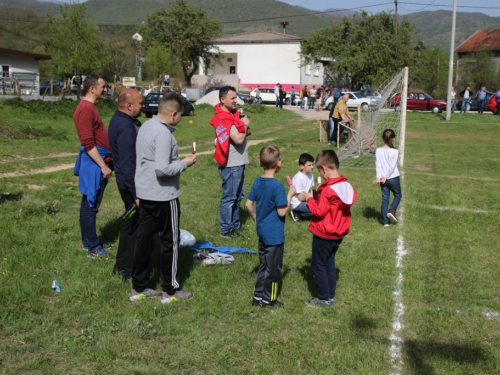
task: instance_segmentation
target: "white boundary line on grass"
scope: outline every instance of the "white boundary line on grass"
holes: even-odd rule
[[[394,310],[392,329],[389,339],[390,343],[390,347],[389,351],[391,364],[391,375],[400,375],[402,371],[403,361],[402,350],[404,342],[403,338],[399,335],[403,327],[402,320],[405,311],[405,307],[403,303],[403,295],[402,291],[403,287],[403,258],[407,253],[404,247],[404,239],[402,234],[399,234],[397,241],[397,247],[395,264],[398,274],[393,292]],[[404,209],[400,209],[399,221],[399,225],[403,225],[403,213]]]

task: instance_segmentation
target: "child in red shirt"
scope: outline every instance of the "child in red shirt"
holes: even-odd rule
[[[339,175],[339,160],[334,150],[323,150],[317,156],[315,162],[318,172],[326,181],[319,185],[316,191],[316,199],[310,190],[306,195],[307,205],[313,216],[308,229],[313,235],[311,267],[318,292],[318,297],[306,301],[307,306],[328,307],[335,305],[336,279],[335,256],[340,244],[349,231],[351,220],[350,206],[356,201],[357,193],[344,176]]]

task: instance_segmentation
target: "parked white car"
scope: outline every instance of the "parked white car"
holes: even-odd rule
[[[274,88],[259,88],[260,92],[260,95],[261,103],[275,103],[276,101],[276,97],[274,93]],[[288,92],[287,94],[284,103],[286,105],[290,105],[291,100],[291,96]],[[254,89],[250,94],[250,96],[254,98],[256,97],[255,93],[257,89]]]
[[[362,93],[358,92],[345,92],[341,95],[348,94],[350,99],[346,103],[347,107],[351,110],[356,110],[359,105],[363,111],[368,111],[372,108],[378,105],[378,99],[371,97],[365,97]],[[324,104],[323,108],[329,110],[333,108],[333,96],[328,97]]]

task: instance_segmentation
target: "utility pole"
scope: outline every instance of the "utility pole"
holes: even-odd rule
[[[395,8],[395,32],[397,36],[398,28],[398,21],[397,16],[398,18],[397,13],[398,15],[397,8],[397,0],[394,0]]]
[[[456,20],[457,4],[457,0],[454,0],[454,5],[452,23],[452,29],[450,47],[449,68],[448,77],[447,100],[446,115],[446,119],[448,122],[451,118],[451,90],[453,78],[453,70],[454,54],[455,36]]]

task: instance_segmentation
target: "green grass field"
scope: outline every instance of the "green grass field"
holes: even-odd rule
[[[449,123],[430,113],[408,113],[401,224],[384,229],[378,222],[381,196],[379,188],[373,185],[374,169],[342,169],[358,192],[358,200],[353,207],[351,233],[337,252],[339,275],[336,307],[318,310],[304,304],[315,290],[310,268],[311,238],[306,222],[296,223],[287,217],[283,281],[279,298],[286,306],[278,310],[254,308],[250,305],[258,262],[257,255],[237,253],[235,263],[227,266],[205,266],[191,263],[193,250],[181,249],[179,277],[185,289],[195,293],[193,300],[162,306],[158,299],[132,303],[127,299],[130,286],[111,276],[113,261],[91,261],[81,249],[78,216],[80,198],[77,181],[71,170],[0,178],[0,374],[392,374],[500,374],[500,300],[498,226],[500,190],[500,116],[455,115]],[[25,172],[74,162],[78,146],[70,105],[53,112],[44,108],[32,109],[0,102],[0,174]],[[181,178],[181,227],[217,246],[238,246],[257,250],[255,224],[243,209],[244,238],[226,240],[219,237],[218,206],[221,193],[216,164],[210,155],[199,155],[196,165],[184,172]],[[262,145],[273,142],[282,150],[284,162],[278,178],[282,182],[298,170],[296,161],[300,152],[316,153],[327,146],[318,143],[317,122],[305,121],[290,112],[255,106],[245,111],[252,117],[253,140],[265,141],[250,148],[251,162],[246,171],[247,194],[254,179],[261,174],[257,156]],[[183,118],[175,134],[182,152],[187,152],[194,140],[199,153],[213,149],[213,129],[207,123],[214,110],[201,105],[193,118]],[[113,179],[106,190],[98,218],[98,231],[116,250],[123,206]],[[107,125],[114,111],[112,105],[98,107]],[[58,279],[63,292],[55,293],[51,288],[52,279]],[[158,270],[155,265],[153,279],[158,284]],[[396,263],[398,250],[402,260],[399,268]]]

